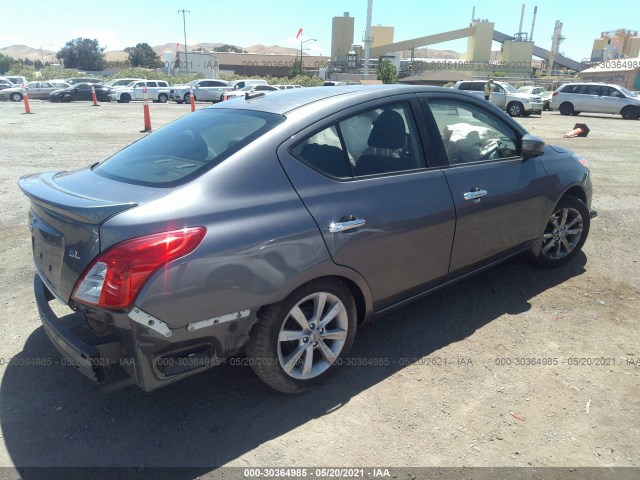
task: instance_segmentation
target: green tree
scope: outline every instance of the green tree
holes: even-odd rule
[[[11,69],[15,61],[12,57],[3,55],[4,54],[0,54],[0,74],[4,74]]]
[[[129,61],[132,67],[153,68],[162,68],[164,65],[157,53],[152,48],[148,43],[139,43],[134,47],[129,47],[124,50],[128,55]]]
[[[40,59],[36,59],[34,63],[34,68],[37,70],[41,70],[44,66],[41,60]]]
[[[395,67],[390,60],[386,59],[382,59],[378,64],[377,75],[378,80],[382,80],[383,84],[388,84],[397,83],[398,77]]]
[[[214,48],[213,51],[216,52],[224,52],[243,53],[248,53],[244,50],[238,47],[232,45],[224,44],[226,45],[219,46]]]
[[[296,59],[292,68],[289,72],[289,73],[288,77],[291,78],[305,75],[306,73],[303,66],[302,62],[298,59]]]
[[[103,53],[105,49],[99,46],[98,40],[94,39],[84,39],[81,37],[70,41],[56,54],[57,58],[63,63],[65,68],[70,68],[93,71],[100,71],[105,69],[107,64]]]

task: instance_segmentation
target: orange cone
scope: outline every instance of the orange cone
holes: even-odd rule
[[[96,106],[100,106],[97,102],[97,97],[95,92],[95,88],[93,84],[91,86],[93,104],[94,108]]]
[[[24,114],[32,114],[29,103],[27,90],[25,85],[23,83],[23,98],[25,110]]]
[[[145,86],[143,89],[143,99],[144,121],[144,130],[141,131],[141,133],[148,132],[152,130],[150,118],[150,115],[148,101],[147,87]]]
[[[193,88],[191,85],[190,90],[190,96],[191,112],[194,112],[195,110],[195,102],[193,92]]]
[[[224,92],[223,93],[222,101],[227,101],[228,99],[228,95],[226,91]]]
[[[589,127],[585,124],[575,124],[573,130],[564,134],[562,138],[563,138],[586,137],[590,131]]]

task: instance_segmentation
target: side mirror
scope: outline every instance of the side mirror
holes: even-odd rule
[[[525,159],[537,156],[541,154],[543,149],[544,149],[545,143],[541,138],[530,134],[527,134],[522,137],[522,154]]]

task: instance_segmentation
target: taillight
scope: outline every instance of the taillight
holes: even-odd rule
[[[552,97],[554,97],[558,95],[558,92],[554,91],[552,94]]]
[[[206,233],[205,227],[193,227],[139,237],[121,242],[111,247],[97,257],[84,271],[75,287],[72,298],[78,302],[108,308],[123,308],[132,304],[145,283],[156,270],[174,260],[190,253],[200,244]]]

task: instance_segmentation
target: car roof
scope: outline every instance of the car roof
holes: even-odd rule
[[[349,85],[337,86],[330,89],[321,86],[296,89],[279,90],[266,95],[254,96],[246,101],[236,100],[231,103],[221,102],[206,108],[229,108],[260,111],[284,115],[288,112],[304,107],[310,104],[315,104],[329,100],[343,101],[349,105],[357,99],[358,103],[385,97],[391,95],[433,91],[451,92],[451,90],[440,87],[404,85],[394,84],[392,85]]]

